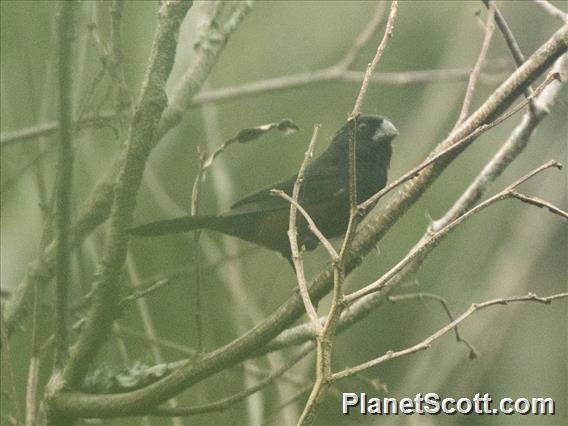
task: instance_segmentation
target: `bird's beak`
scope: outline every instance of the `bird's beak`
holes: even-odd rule
[[[394,138],[395,137],[399,135],[399,133],[395,126],[390,121],[385,119],[382,124],[381,128],[384,134],[388,137]]]
[[[374,142],[378,142],[386,138],[390,140],[396,137],[399,133],[395,126],[388,119],[384,119],[380,127],[377,128],[372,138]]]

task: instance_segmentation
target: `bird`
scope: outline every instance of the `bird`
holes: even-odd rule
[[[290,243],[288,238],[290,203],[281,197],[275,196],[272,189],[280,190],[291,196],[297,175],[271,185],[259,191],[244,197],[232,205],[228,211],[217,215],[188,216],[152,222],[129,229],[131,235],[148,237],[180,233],[201,229],[206,229],[234,236],[278,252],[292,264]],[[323,235],[329,240],[345,235],[349,218],[349,185],[348,156],[349,126],[353,126],[348,120],[334,135],[327,149],[309,164],[305,169],[298,202],[307,212]],[[356,185],[357,203],[360,204],[385,187],[392,153],[391,141],[400,133],[389,119],[375,114],[361,114],[356,119]],[[299,246],[306,250],[314,250],[320,242],[309,229],[306,220],[298,213],[297,225]]]

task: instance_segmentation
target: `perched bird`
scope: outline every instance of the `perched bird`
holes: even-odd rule
[[[271,193],[271,189],[280,189],[291,196],[297,174],[287,180],[277,183],[237,201],[227,212],[217,215],[189,216],[149,223],[130,229],[131,234],[141,236],[154,236],[178,233],[199,229],[208,229],[234,236],[263,246],[279,252],[291,262],[291,251],[288,235],[290,204],[285,200]],[[298,201],[308,213],[322,233],[329,239],[341,236],[346,232],[349,215],[348,145],[349,133],[349,124],[345,123],[335,134],[328,148],[305,169],[304,177]],[[357,202],[362,203],[384,187],[387,181],[387,173],[391,156],[391,142],[398,134],[397,128],[387,119],[377,115],[362,115],[357,118],[356,142],[356,168]],[[305,220],[298,213],[298,243],[308,250],[312,250],[318,245],[318,241],[308,228]]]

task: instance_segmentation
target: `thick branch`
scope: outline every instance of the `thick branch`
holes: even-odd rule
[[[175,104],[169,105],[163,115],[170,118],[161,118],[158,135],[162,137],[174,126],[178,124],[181,117],[180,104],[184,104],[199,91],[213,66],[216,62],[222,49],[226,45],[229,36],[250,9],[250,2],[243,2],[235,11],[230,20],[219,30],[217,22],[211,24],[218,31],[222,31],[224,41],[221,46],[216,46],[214,41],[209,43],[211,47],[197,54],[183,77],[184,85],[178,87],[174,96]],[[109,217],[115,189],[115,184],[119,171],[122,167],[124,158],[120,157],[111,167],[106,177],[96,186],[91,195],[83,205],[77,219],[72,228],[71,237],[73,248],[79,244],[97,227]],[[5,317],[9,334],[13,331],[27,315],[27,306],[30,300],[30,289],[36,286],[40,287],[46,285],[53,276],[54,251],[57,244],[55,240],[35,261],[31,263],[23,279],[6,305]],[[206,41],[206,37],[213,35],[210,27],[206,27],[199,35]],[[57,122],[42,129],[50,131],[57,128]]]
[[[157,127],[162,113],[167,103],[164,89],[174,61],[179,27],[192,3],[174,1],[163,4],[159,11],[159,20],[154,39],[149,63],[123,154],[124,160],[116,183],[114,204],[103,258],[99,270],[93,302],[84,326],[60,377],[54,376],[51,381],[48,403],[50,423],[59,423],[70,417],[64,404],[59,406],[50,404],[64,389],[80,387],[88,368],[101,346],[111,333],[111,328],[117,313],[118,302],[117,298],[119,278],[126,257],[128,237],[126,231],[131,222],[136,199],[136,193],[141,181],[146,159],[156,142]]]

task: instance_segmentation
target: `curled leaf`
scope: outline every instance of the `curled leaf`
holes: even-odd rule
[[[275,129],[283,132],[287,136],[299,130],[299,128],[292,120],[288,119],[284,119],[277,123],[269,123],[261,125],[251,128],[244,129],[238,132],[236,136],[227,142],[231,141],[241,143],[246,143],[259,137],[266,133]]]
[[[226,141],[203,162],[202,168],[202,172],[211,166],[216,157],[224,151],[229,146],[234,143],[246,143],[252,141],[273,130],[279,130],[286,136],[287,136],[299,130],[299,128],[291,119],[284,119],[279,122],[276,122],[264,124],[254,127],[240,130],[235,136]]]

